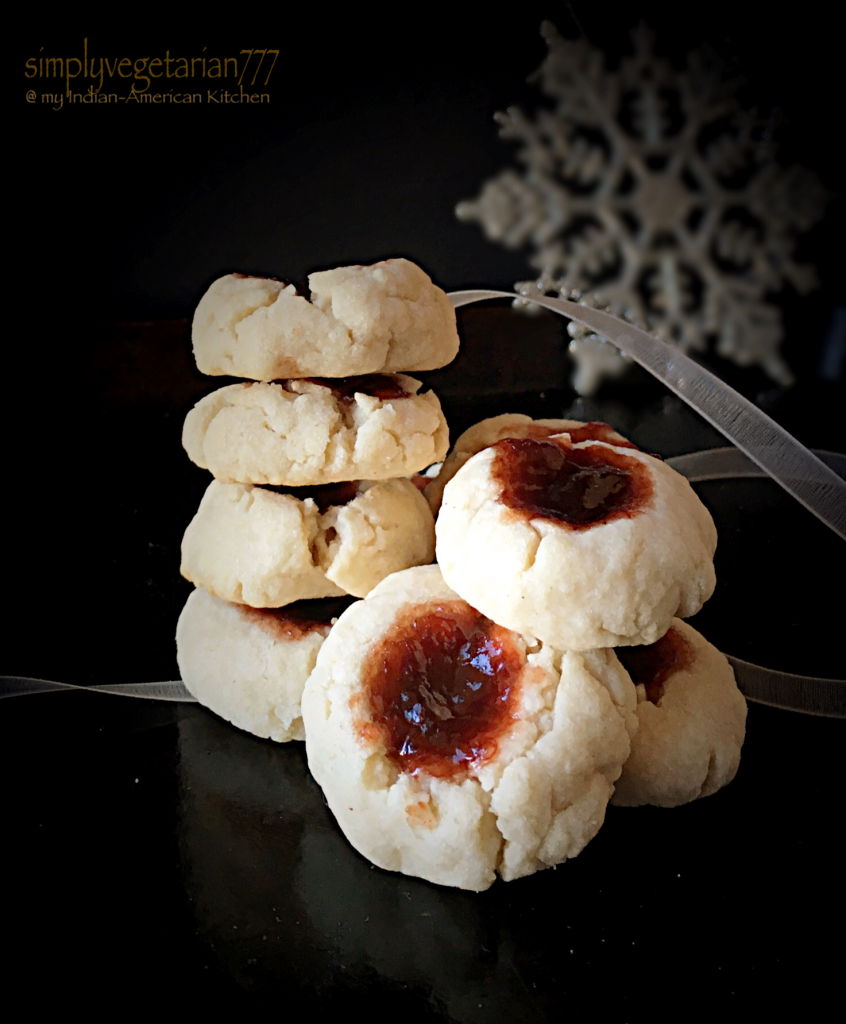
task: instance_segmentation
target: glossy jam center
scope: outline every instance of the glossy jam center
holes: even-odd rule
[[[506,505],[530,518],[546,518],[578,530],[620,518],[631,518],[644,508],[652,495],[652,483],[647,468],[637,460],[600,446],[573,448],[563,441],[524,438],[502,440],[493,446],[496,452],[493,464],[493,476],[501,491],[501,499]]]
[[[493,623],[462,601],[439,604],[426,604],[407,609],[367,659],[363,675],[370,719],[385,743],[387,757],[400,770],[411,775],[423,771],[437,777],[449,777],[465,771],[470,764],[484,762],[496,753],[498,740],[512,723],[518,679],[525,662],[512,633]]]
[[[695,659],[695,652],[693,647],[676,628],[671,627],[661,639],[650,645],[617,648],[615,652],[635,684],[645,686],[647,699],[653,703],[657,703],[663,695],[666,682],[673,675],[690,667]]]

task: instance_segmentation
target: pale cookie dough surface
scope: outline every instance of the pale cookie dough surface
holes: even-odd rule
[[[645,680],[637,686],[639,728],[632,741],[632,752],[618,781],[612,802],[621,806],[653,805],[672,807],[712,794],[730,782],[737,772],[745,734],[746,702],[736,684],[733,671],[726,657],[689,625],[675,618],[668,633],[644,659],[633,663],[632,681]],[[648,682],[656,671],[665,679],[655,688]],[[620,657],[638,656],[639,648],[625,648]]]
[[[597,446],[643,466],[652,491],[650,500],[634,515],[576,529],[548,518],[525,516],[504,503],[494,461],[500,447],[488,448],[473,456],[447,485],[436,525],[436,555],[446,582],[467,601],[495,621],[511,629],[529,633],[561,649],[578,650],[654,642],[665,633],[673,617],[694,615],[713,591],[716,532],[713,521],[685,478],[657,459],[632,448],[614,447],[590,441],[572,446],[574,450]]]
[[[241,376],[257,380],[318,376],[339,377],[378,372],[431,370],[445,365],[456,357],[459,345],[454,308],[447,297],[418,266],[405,259],[391,259],[369,266],[354,266],[310,274],[311,300],[297,294],[295,287],[275,280],[232,274],[215,281],[200,301],[194,316],[192,335],[197,367],[205,374]]]
[[[318,652],[331,628],[330,622],[310,621],[292,611],[288,617],[229,603],[198,589],[191,593],[178,621],[176,637],[178,666],[185,686],[199,702],[237,727],[258,736],[280,742],[304,739],[301,711],[301,695],[306,681],[315,664]]]
[[[451,744],[436,767],[415,767],[403,754],[420,741],[421,732],[412,730],[400,749],[380,713],[378,680],[388,677],[397,656],[422,667],[421,701],[410,712],[392,712],[401,731],[412,721],[425,733],[436,720],[451,719],[456,697],[443,689],[418,639],[430,616],[478,615],[445,585],[436,565],[395,573],[342,615],[321,652],[302,699],[309,766],[350,843],[376,866],[475,891],[489,887],[498,872],[505,880],[519,878],[577,855],[598,830],[622,764],[627,757],[635,724],[635,691],[611,650],[565,654],[489,623],[489,627],[514,657],[517,675],[510,679],[513,695],[493,741],[454,768]],[[473,665],[495,662],[491,646],[482,646]]]
[[[273,608],[299,600],[348,594],[362,597],[392,572],[434,560],[434,522],[429,506],[417,488],[406,478],[376,483],[358,483],[356,496],[342,505],[331,505],[322,512],[316,502],[250,485],[210,483],[196,515],[187,528],[182,545],[181,575],[221,598],[255,607]]]
[[[419,392],[420,382],[400,374],[388,379],[398,394],[384,398],[358,390],[350,396],[340,395],[327,383],[293,380],[276,383],[236,384],[224,387],[203,398],[187,415],[183,431],[183,444],[192,462],[209,470],[220,481],[295,486],[311,486],[356,479],[380,480],[411,475],[442,459],[448,447],[448,428],[439,402],[433,391]],[[359,386],[379,391],[367,377]],[[359,385],[346,381],[353,390]]]
[[[589,423],[566,419],[534,419],[522,414],[503,414],[478,422],[461,434],[434,479],[426,486],[424,493],[432,508],[433,513],[437,514],[441,504],[445,486],[468,460],[478,452],[504,438],[545,437],[575,430],[574,441],[585,440],[584,432],[592,427],[591,438],[628,446],[627,440],[605,423]]]

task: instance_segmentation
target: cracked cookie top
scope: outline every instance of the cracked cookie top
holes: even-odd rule
[[[342,615],[323,647],[302,698],[309,766],[348,840],[376,866],[475,891],[489,887],[498,873],[508,881],[574,857],[599,829],[635,727],[635,690],[611,650],[578,653],[558,651],[528,636],[497,626],[447,587],[436,565],[395,573]]]
[[[279,492],[261,485],[225,484],[212,480],[183,538],[181,572],[185,577],[219,597],[259,608],[271,608],[302,600],[345,594],[364,596],[391,572],[431,562],[434,556],[434,521],[426,500],[407,478],[378,482],[363,482]]]
[[[459,343],[454,309],[445,293],[418,267],[406,259],[391,259],[369,266],[354,266],[314,273],[309,276],[310,299],[294,286],[274,279],[231,274],[214,282],[198,304],[192,327],[193,348],[198,368],[205,374],[239,376],[263,381],[318,376],[345,376],[386,372],[431,370],[448,364],[457,354]]]
[[[420,392],[421,382],[402,374],[334,380],[295,380],[227,385],[204,398],[187,414],[182,441],[190,459],[222,481],[290,486],[314,486],[356,479],[380,480],[411,475],[444,458],[448,445],[448,428],[436,395],[430,391]]]

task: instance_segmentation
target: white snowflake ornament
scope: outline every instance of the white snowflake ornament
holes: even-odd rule
[[[531,265],[540,272],[535,280],[515,283],[520,295],[580,293],[590,303],[627,318],[688,351],[703,351],[712,343],[719,354],[743,366],[758,365],[777,383],[789,384],[793,376],[778,351],[782,332],[780,312],[770,301],[786,283],[802,294],[816,285],[814,270],[794,260],[795,238],[821,218],[824,191],[810,174],[799,168],[784,169],[773,162],[772,124],[741,108],[736,96],[739,83],[701,53],[691,53],[682,72],[654,55],[652,35],[642,27],[633,36],[634,52],[613,69],[585,40],[567,40],[548,21],[540,28],[550,51],[533,79],[555,104],[529,117],[516,107],[496,115],[503,138],[519,141],[524,174],[508,169],[485,184],[478,198],[457,205],[459,219],[479,222],[488,238],[511,248],[532,246]],[[571,350],[577,366],[574,384],[582,394],[590,394],[606,376],[621,372],[626,364],[615,348],[573,323]]]

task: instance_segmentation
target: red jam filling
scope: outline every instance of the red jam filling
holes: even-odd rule
[[[564,441],[525,438],[500,440],[494,446],[493,476],[501,491],[501,499],[508,507],[530,519],[545,518],[578,530],[622,518],[632,518],[644,509],[652,496],[652,481],[647,468],[637,460],[609,449],[596,446],[581,449],[572,447]]]
[[[513,722],[516,689],[525,659],[511,632],[491,622],[463,601],[439,604],[425,603],[404,612],[367,658],[363,675],[369,722],[365,732],[371,735],[373,725],[383,740],[389,760],[401,771],[413,775],[422,771],[439,778],[452,777],[494,756],[500,739]]]
[[[663,695],[666,682],[673,675],[689,668],[695,659],[695,650],[688,640],[672,626],[661,639],[650,645],[621,647],[615,649],[615,653],[629,674],[635,685],[644,685],[647,699],[656,705]]]

